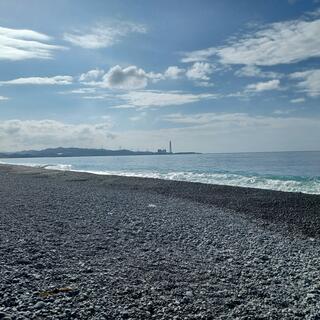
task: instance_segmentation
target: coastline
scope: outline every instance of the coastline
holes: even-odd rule
[[[309,155],[302,152],[294,155],[285,152],[280,156],[275,153],[261,154],[251,153],[224,155],[211,155],[183,156],[180,160],[179,156],[165,157],[160,156],[148,157],[101,157],[63,157],[24,159],[15,159],[0,161],[4,164],[46,167],[46,169],[67,170],[105,175],[115,175],[181,181],[197,182],[207,184],[214,184],[292,192],[300,192],[308,194],[320,194],[320,179],[317,165],[320,156],[319,152]]]
[[[302,319],[315,317],[320,307],[319,271],[320,267],[320,196],[294,193],[186,182],[116,176],[104,176],[68,171],[59,171],[11,165],[0,165],[0,198],[1,202],[0,231],[0,277],[0,316],[15,319],[171,319],[228,319],[232,318],[245,319]]]
[[[101,175],[94,173],[56,170],[20,165],[0,164],[0,171],[9,173],[49,178],[64,181],[74,181],[96,183],[103,186],[107,190],[111,188],[116,188],[122,190],[148,192],[159,194],[165,196],[185,199],[248,215],[250,217],[264,220],[268,223],[284,224],[290,230],[313,237],[320,237],[320,195],[262,189],[223,185],[218,185],[184,181],[166,180],[154,178],[134,177],[111,175]]]

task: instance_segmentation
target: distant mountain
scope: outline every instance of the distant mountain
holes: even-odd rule
[[[0,153],[0,158],[23,158],[46,157],[70,157],[93,156],[117,156],[140,155],[170,155],[170,153],[162,152],[137,151],[133,151],[124,149],[120,150],[95,149],[85,148],[67,148],[60,147],[56,148],[50,148],[42,150],[30,150],[26,151],[12,152]],[[195,152],[182,152],[174,154],[195,154]]]

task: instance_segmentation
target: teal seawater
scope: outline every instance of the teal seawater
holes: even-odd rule
[[[249,187],[294,192],[300,192],[314,194],[320,194],[320,151],[313,152],[281,152],[217,154],[174,155],[95,157],[39,158],[9,159],[2,159],[1,163],[20,164],[34,166],[40,166],[50,169],[68,170],[90,172],[100,174],[113,174],[127,176],[145,177],[216,184]]]

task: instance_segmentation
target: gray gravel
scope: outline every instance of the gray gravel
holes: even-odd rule
[[[189,183],[167,182],[160,180],[95,176],[87,174],[43,170],[0,165],[0,319],[320,319],[320,243],[318,218],[320,197],[227,187],[209,186]]]

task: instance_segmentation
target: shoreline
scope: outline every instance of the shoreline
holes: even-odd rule
[[[316,195],[320,195],[320,177],[316,176],[304,175],[300,173],[302,175],[278,175],[251,173],[245,173],[229,171],[203,171],[199,172],[187,170],[176,170],[167,168],[165,171],[159,170],[139,169],[135,170],[131,167],[128,171],[122,168],[115,167],[110,170],[106,167],[100,164],[97,166],[90,167],[77,164],[77,161],[73,163],[70,158],[66,161],[50,162],[49,157],[48,161],[37,161],[33,163],[23,162],[0,162],[5,165],[13,165],[26,166],[36,168],[43,168],[52,170],[80,172],[89,173],[97,175],[114,175],[128,177],[146,178],[177,181],[198,183],[214,185],[227,186],[268,190],[309,194]],[[42,159],[37,157],[37,160]],[[56,160],[62,158],[55,158]],[[76,158],[80,159],[81,157]]]
[[[0,162],[0,164],[12,166],[23,166],[27,167],[60,171],[69,171],[81,173],[86,173],[105,176],[119,176],[126,177],[156,179],[183,182],[202,183],[200,184],[211,185],[227,186],[263,190],[268,190],[295,193],[301,193],[309,195],[320,195],[320,190],[318,185],[320,182],[319,177],[301,176],[291,176],[291,175],[275,177],[268,175],[261,175],[257,174],[249,175],[234,173],[230,172],[228,177],[225,177],[225,173],[220,172],[204,173],[199,173],[187,171],[169,171],[165,172],[157,171],[139,171],[113,170],[109,171],[102,168],[99,170],[77,169],[73,167],[77,165],[69,163],[18,163],[10,162],[12,163]],[[203,179],[203,174],[207,175]]]
[[[290,192],[256,188],[209,184],[198,182],[181,181],[142,177],[111,175],[106,175],[93,173],[68,170],[59,170],[21,165],[0,164],[0,171],[4,171],[10,173],[26,175],[37,175],[65,180],[85,181],[102,184],[106,188],[115,188],[156,193],[165,196],[176,197],[214,206],[222,209],[231,210],[235,212],[247,215],[253,218],[261,219],[267,222],[285,225],[289,230],[313,237],[320,237],[320,195],[297,192]]]
[[[0,318],[9,320],[42,319],[201,319],[206,320],[221,319],[316,319],[320,308],[320,236],[320,196],[254,189],[152,179],[115,176],[100,176],[92,174],[7,165],[0,165],[0,293]]]

